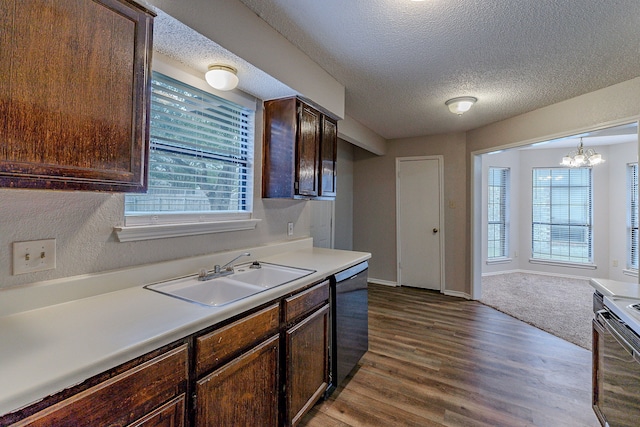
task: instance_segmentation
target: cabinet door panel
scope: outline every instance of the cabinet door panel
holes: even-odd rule
[[[307,411],[321,396],[326,390],[328,383],[328,320],[329,306],[327,305],[285,333],[286,334],[287,354],[286,402],[287,410],[287,425],[296,425],[300,419]]]
[[[259,426],[263,427],[278,426],[279,338],[275,336],[198,381],[196,385],[196,423],[197,427],[212,426]]]
[[[300,195],[314,197],[318,195],[318,176],[319,154],[320,126],[320,113],[313,109],[305,105],[301,105],[299,125],[298,144],[297,160],[298,164],[297,173],[297,184],[298,182],[297,194]]]
[[[336,197],[336,174],[337,152],[337,123],[324,115],[322,122],[321,164],[321,172],[320,195],[323,197]]]
[[[134,3],[121,0],[21,0],[2,2],[0,20],[3,35],[0,39],[0,115],[4,120],[0,130],[0,185],[15,187],[86,189],[117,191],[141,191],[146,187],[146,155],[148,143],[148,91],[153,14]]]

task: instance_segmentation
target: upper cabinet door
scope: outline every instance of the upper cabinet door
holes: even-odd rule
[[[297,162],[296,175],[296,195],[314,197],[318,196],[318,176],[320,149],[320,113],[314,109],[304,104],[299,104],[299,111],[298,146],[296,160]]]
[[[264,133],[262,180],[262,198],[330,199],[336,198],[335,179],[337,143],[337,122],[317,108],[300,99],[294,97],[266,101],[264,105],[265,128]]]
[[[320,165],[321,169],[320,196],[324,197],[330,197],[334,198],[336,195],[336,175],[337,153],[337,123],[331,118],[324,116],[322,122],[321,155],[321,161]]]
[[[9,187],[117,191],[142,191],[146,189],[151,60],[153,13],[128,0],[7,0],[0,2],[0,91],[0,116],[4,120],[0,130],[0,186]]]

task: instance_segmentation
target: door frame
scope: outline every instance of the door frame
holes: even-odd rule
[[[438,172],[439,212],[439,220],[440,266],[440,292],[442,293],[445,289],[445,238],[444,215],[444,155],[432,155],[430,156],[420,156],[396,157],[395,173],[396,181],[396,267],[397,286],[401,286],[401,271],[400,267],[401,263],[400,243],[401,230],[399,197],[400,193],[400,185],[399,172],[400,162],[405,161],[434,160],[438,160]]]

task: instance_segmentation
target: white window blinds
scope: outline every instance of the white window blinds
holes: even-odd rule
[[[561,261],[577,263],[592,263],[592,172],[590,168],[534,168],[533,172],[532,203],[532,259]]]
[[[639,220],[638,213],[638,163],[627,164],[627,189],[628,211],[627,215],[628,219],[627,224],[628,246],[628,254],[627,267],[630,269],[638,269],[638,224]]]
[[[152,78],[150,134],[149,182],[147,194],[130,194],[125,197],[125,216],[154,215],[155,220],[163,214],[251,213],[253,183],[253,159],[254,111],[178,81],[155,71]]]
[[[488,259],[504,258],[508,256],[508,197],[510,168],[490,167],[488,175],[488,221],[487,238],[488,250],[487,255]]]

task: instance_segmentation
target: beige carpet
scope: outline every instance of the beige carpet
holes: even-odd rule
[[[593,288],[589,285],[589,279],[573,279],[535,274],[517,273],[507,273],[499,275],[488,276],[482,277],[482,295],[480,301],[485,304],[586,349],[591,350],[591,320],[593,316],[592,305]]]

